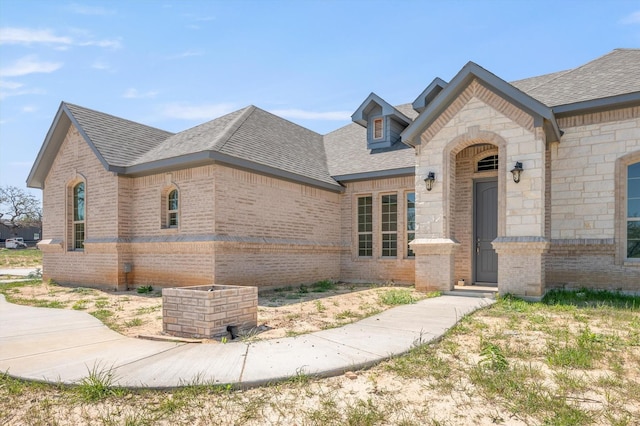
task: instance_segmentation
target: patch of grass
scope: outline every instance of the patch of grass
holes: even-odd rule
[[[88,372],[88,376],[80,380],[76,388],[76,392],[82,401],[89,402],[93,402],[101,400],[111,396],[121,396],[125,393],[123,389],[114,386],[116,379],[112,368],[104,369],[99,364],[95,364]]]
[[[101,321],[105,322],[106,321],[112,316],[115,314],[111,311],[106,309],[99,309],[99,310],[89,313]]]
[[[64,308],[67,304],[67,302],[53,300],[30,298],[12,297],[14,296],[5,295],[7,300],[12,303],[23,305],[36,307],[51,308],[57,308],[55,309]]]
[[[0,268],[15,267],[25,267],[41,265],[42,263],[42,253],[39,249],[32,248],[21,250],[15,250],[3,248],[0,251]]]
[[[139,287],[135,290],[140,294],[144,294],[153,293],[153,287],[149,285],[143,285]]]
[[[547,305],[554,305],[584,307],[612,307],[630,310],[640,310],[640,296],[629,295],[618,292],[599,290],[582,289],[577,291],[561,290],[551,290],[543,297],[542,302]]]
[[[563,342],[556,341],[548,342],[547,361],[549,365],[563,367],[588,369],[593,367],[594,361],[600,359],[603,355],[604,346],[601,337],[586,327],[581,332],[576,338],[569,338]]]
[[[351,318],[359,318],[359,315],[350,310],[346,310],[335,314],[334,318],[339,320]]]
[[[109,305],[109,301],[105,298],[99,298],[94,301],[94,306],[99,309],[101,309],[106,307]]]
[[[494,371],[505,371],[509,366],[508,361],[501,348],[497,345],[490,342],[483,342],[480,354],[481,358],[479,365]]]
[[[358,399],[355,404],[349,404],[345,409],[345,424],[350,426],[371,425],[380,425],[385,423],[386,417],[385,413],[379,409],[379,407],[370,399],[365,401]]]
[[[143,307],[136,309],[136,315],[142,315],[152,313],[158,311],[162,309],[162,304],[157,304],[159,305],[155,305],[148,307]]]
[[[93,289],[82,287],[76,287],[71,290],[72,293],[77,293],[83,295],[93,294],[96,291]]]
[[[76,301],[72,306],[72,309],[77,310],[83,310],[87,309],[87,304],[89,301],[85,299],[84,299]]]
[[[145,322],[140,318],[134,318],[124,323],[126,327],[133,327],[140,326]]]
[[[336,287],[335,283],[329,280],[322,280],[324,281],[319,281],[313,284],[311,288],[312,293],[313,292],[327,292],[327,291],[335,289]]]
[[[326,306],[320,301],[318,299],[316,302],[315,300],[315,305],[318,312],[321,313],[327,310]]]
[[[380,300],[384,305],[395,306],[400,305],[411,304],[416,302],[420,299],[413,296],[411,290],[407,289],[393,289],[383,292],[380,296]]]

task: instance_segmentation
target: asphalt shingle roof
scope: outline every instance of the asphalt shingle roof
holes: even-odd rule
[[[72,104],[63,103],[74,119],[109,165],[125,167],[143,165],[203,152],[213,152],[334,185],[338,185],[332,177],[406,168],[414,165],[414,150],[398,142],[389,148],[369,150],[366,143],[366,129],[354,122],[323,136],[252,105],[176,134]],[[546,105],[552,107],[640,91],[640,49],[618,49],[577,68],[511,82],[513,86]],[[409,103],[394,107],[413,120],[418,115]]]
[[[395,143],[391,148],[371,150],[367,148],[366,137],[366,129],[355,123],[351,123],[324,136],[324,143],[331,176],[339,176],[411,167],[415,165],[415,153],[413,148],[399,142]],[[413,120],[417,115],[410,104],[405,104],[394,107]]]
[[[552,107],[636,92],[640,92],[640,49],[616,49],[609,53],[574,69],[513,82],[511,84],[546,105]]]
[[[81,128],[108,164],[115,166],[128,166],[136,163],[137,159],[172,135],[173,133],[107,114],[65,102],[64,105],[70,112]]]

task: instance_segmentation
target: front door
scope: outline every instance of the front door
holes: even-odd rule
[[[498,267],[498,257],[491,243],[497,236],[498,184],[496,180],[475,181],[474,188],[475,207],[474,234],[475,248],[474,252],[475,262],[474,266],[476,283],[497,283]]]

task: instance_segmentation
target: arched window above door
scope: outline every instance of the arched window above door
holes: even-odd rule
[[[478,161],[476,169],[478,172],[483,171],[498,170],[498,155],[492,155],[483,158]]]

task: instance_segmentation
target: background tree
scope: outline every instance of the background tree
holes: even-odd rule
[[[19,228],[31,226],[42,228],[42,211],[40,203],[38,199],[24,190],[14,186],[4,186],[0,188],[0,221],[8,227],[12,235],[15,236]]]

